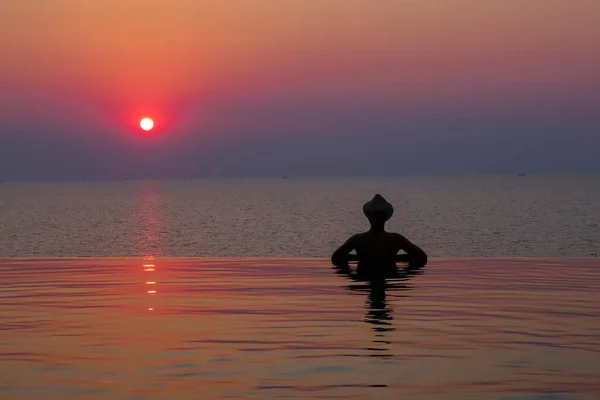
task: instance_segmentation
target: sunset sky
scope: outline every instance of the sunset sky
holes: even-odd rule
[[[0,179],[21,179],[297,175],[397,175],[421,173],[540,172],[600,171],[600,0],[101,0],[21,0],[2,3],[0,24]],[[145,134],[138,126],[143,117],[152,117],[156,128]]]

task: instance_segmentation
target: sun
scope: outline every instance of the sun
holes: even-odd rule
[[[148,117],[144,118],[140,121],[140,127],[145,131],[149,131],[153,129],[154,125],[154,121],[150,118],[146,118]]]

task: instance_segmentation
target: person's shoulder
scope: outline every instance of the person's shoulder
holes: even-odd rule
[[[351,240],[359,240],[365,237],[365,236],[367,232],[360,232],[355,234],[350,237]]]
[[[393,232],[388,232],[388,233],[392,239],[393,239],[400,242],[406,242],[408,241],[406,237],[399,233]]]
[[[349,239],[349,241],[351,241],[355,243],[364,240],[364,239],[368,232],[362,232],[352,235]]]

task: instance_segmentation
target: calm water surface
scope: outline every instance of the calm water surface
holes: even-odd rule
[[[12,257],[35,256],[197,256],[326,257],[350,235],[367,229],[367,222],[362,213],[362,204],[379,191],[395,205],[396,213],[390,222],[391,229],[402,233],[423,247],[430,255],[446,257],[497,256],[597,256],[600,239],[600,176],[507,176],[482,175],[461,177],[377,179],[267,180],[221,180],[88,182],[0,183],[0,256]]]
[[[434,259],[428,267],[392,281],[383,289],[336,274],[323,259],[220,259],[150,258],[118,259],[0,259],[0,399],[199,399],[219,398],[366,399],[597,399],[600,395],[600,260],[590,259]]]

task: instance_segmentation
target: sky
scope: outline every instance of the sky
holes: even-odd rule
[[[386,176],[441,173],[600,172],[600,41],[600,1],[596,0],[148,0],[20,0],[2,3],[0,26],[0,179],[94,179],[251,176]],[[156,128],[148,134],[140,130],[139,121],[144,117],[154,118]]]

